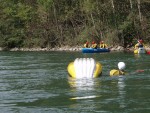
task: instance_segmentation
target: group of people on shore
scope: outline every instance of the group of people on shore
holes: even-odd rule
[[[84,44],[84,48],[95,48],[93,49],[102,48],[108,48],[107,44],[104,43],[104,41],[100,41],[99,46],[94,40],[90,46],[89,42],[87,42]]]

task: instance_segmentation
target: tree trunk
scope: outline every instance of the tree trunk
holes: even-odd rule
[[[137,0],[138,4],[139,17],[141,23],[142,19],[142,18],[140,6],[140,0]]]
[[[111,0],[111,2],[113,10],[114,12],[114,2],[115,1]]]
[[[133,7],[132,0],[130,0],[130,7],[132,10]]]

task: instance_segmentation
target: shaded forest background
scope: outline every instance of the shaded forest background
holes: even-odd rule
[[[150,0],[0,0],[0,47],[8,48],[21,47],[28,47],[30,48],[35,47],[39,47],[43,48],[47,47],[50,48],[57,47],[61,47],[66,45],[71,46],[83,45],[87,41],[91,42],[95,40],[98,44],[100,40],[104,40],[107,44],[112,46],[117,45],[121,45],[125,47],[131,43],[136,43],[137,39],[142,38],[145,43],[149,44],[150,40]]]

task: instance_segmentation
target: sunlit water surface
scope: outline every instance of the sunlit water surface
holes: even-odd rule
[[[80,52],[0,52],[0,107],[1,113],[150,113],[150,55],[135,55],[132,53],[115,52],[99,54],[83,54]],[[103,72],[101,77],[93,79],[74,79],[68,78],[67,67],[68,64],[73,61],[77,58],[83,58],[81,57],[93,58],[99,62],[103,65]],[[120,61],[125,62],[127,66],[126,70],[127,74],[126,76],[113,77],[109,77],[109,71],[112,69],[117,69],[117,63]],[[142,70],[140,72],[136,70]]]

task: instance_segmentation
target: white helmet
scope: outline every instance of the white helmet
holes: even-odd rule
[[[124,70],[126,67],[125,63],[123,62],[119,62],[118,65],[119,70]]]

